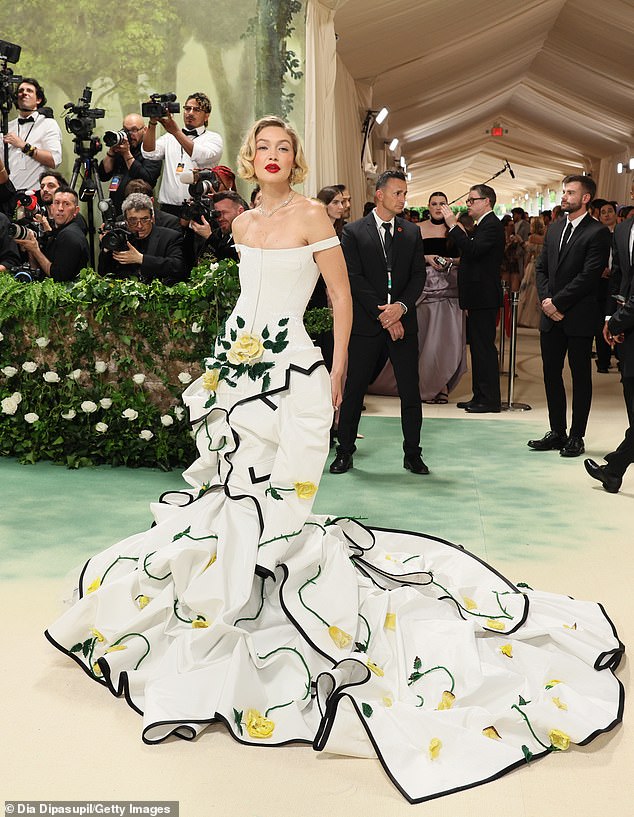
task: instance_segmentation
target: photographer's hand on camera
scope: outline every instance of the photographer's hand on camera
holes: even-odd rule
[[[190,220],[188,225],[197,235],[206,240],[208,240],[212,234],[212,230],[211,226],[207,220],[206,220],[204,215],[201,215],[201,223],[196,221]]]
[[[113,257],[118,263],[126,265],[133,264],[141,265],[143,261],[143,255],[134,246],[127,242],[127,250],[117,252],[113,252]]]

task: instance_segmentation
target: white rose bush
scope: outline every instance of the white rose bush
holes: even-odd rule
[[[193,270],[189,280],[168,288],[158,280],[146,285],[133,278],[115,282],[85,269],[73,284],[60,284],[49,279],[25,285],[0,272],[0,454],[29,464],[46,459],[72,468],[101,464],[183,469],[196,454],[187,413],[180,397],[185,388],[205,371],[204,361],[212,352],[217,335],[236,302],[240,290],[235,262],[206,260]],[[235,356],[249,358],[248,365],[258,365],[259,346],[243,342]],[[330,317],[325,323],[306,326],[313,333],[330,328]],[[328,310],[314,310],[326,316]]]

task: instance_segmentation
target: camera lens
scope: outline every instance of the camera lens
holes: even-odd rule
[[[23,240],[28,238],[29,230],[25,225],[12,223],[8,228],[8,233],[11,238],[19,240]]]
[[[103,140],[107,147],[111,147],[116,146],[120,144],[129,137],[126,131],[122,129],[118,131],[106,131],[104,134]]]

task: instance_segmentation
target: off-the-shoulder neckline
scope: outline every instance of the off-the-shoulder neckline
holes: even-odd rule
[[[305,245],[287,248],[266,248],[256,247],[240,243],[235,243],[235,248],[243,248],[264,251],[283,252],[303,250],[311,248],[334,239],[338,240],[336,236],[329,238],[320,240],[320,241]]]

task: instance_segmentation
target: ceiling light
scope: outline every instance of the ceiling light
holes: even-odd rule
[[[629,168],[631,171],[634,170],[634,157],[631,157],[629,161]]]
[[[389,112],[387,108],[383,107],[376,115],[375,122],[380,125],[386,118],[387,117]]]
[[[404,156],[401,156],[400,159],[400,165],[402,168],[406,168],[406,161]]]
[[[412,181],[412,174],[411,172],[407,172],[406,176],[407,180],[408,181]]]
[[[618,174],[622,174],[624,171],[624,166],[623,162],[618,162],[616,168],[616,170]]]
[[[393,152],[396,148],[398,146],[399,142],[398,138],[394,137],[396,138],[393,138],[389,145],[389,150]]]

